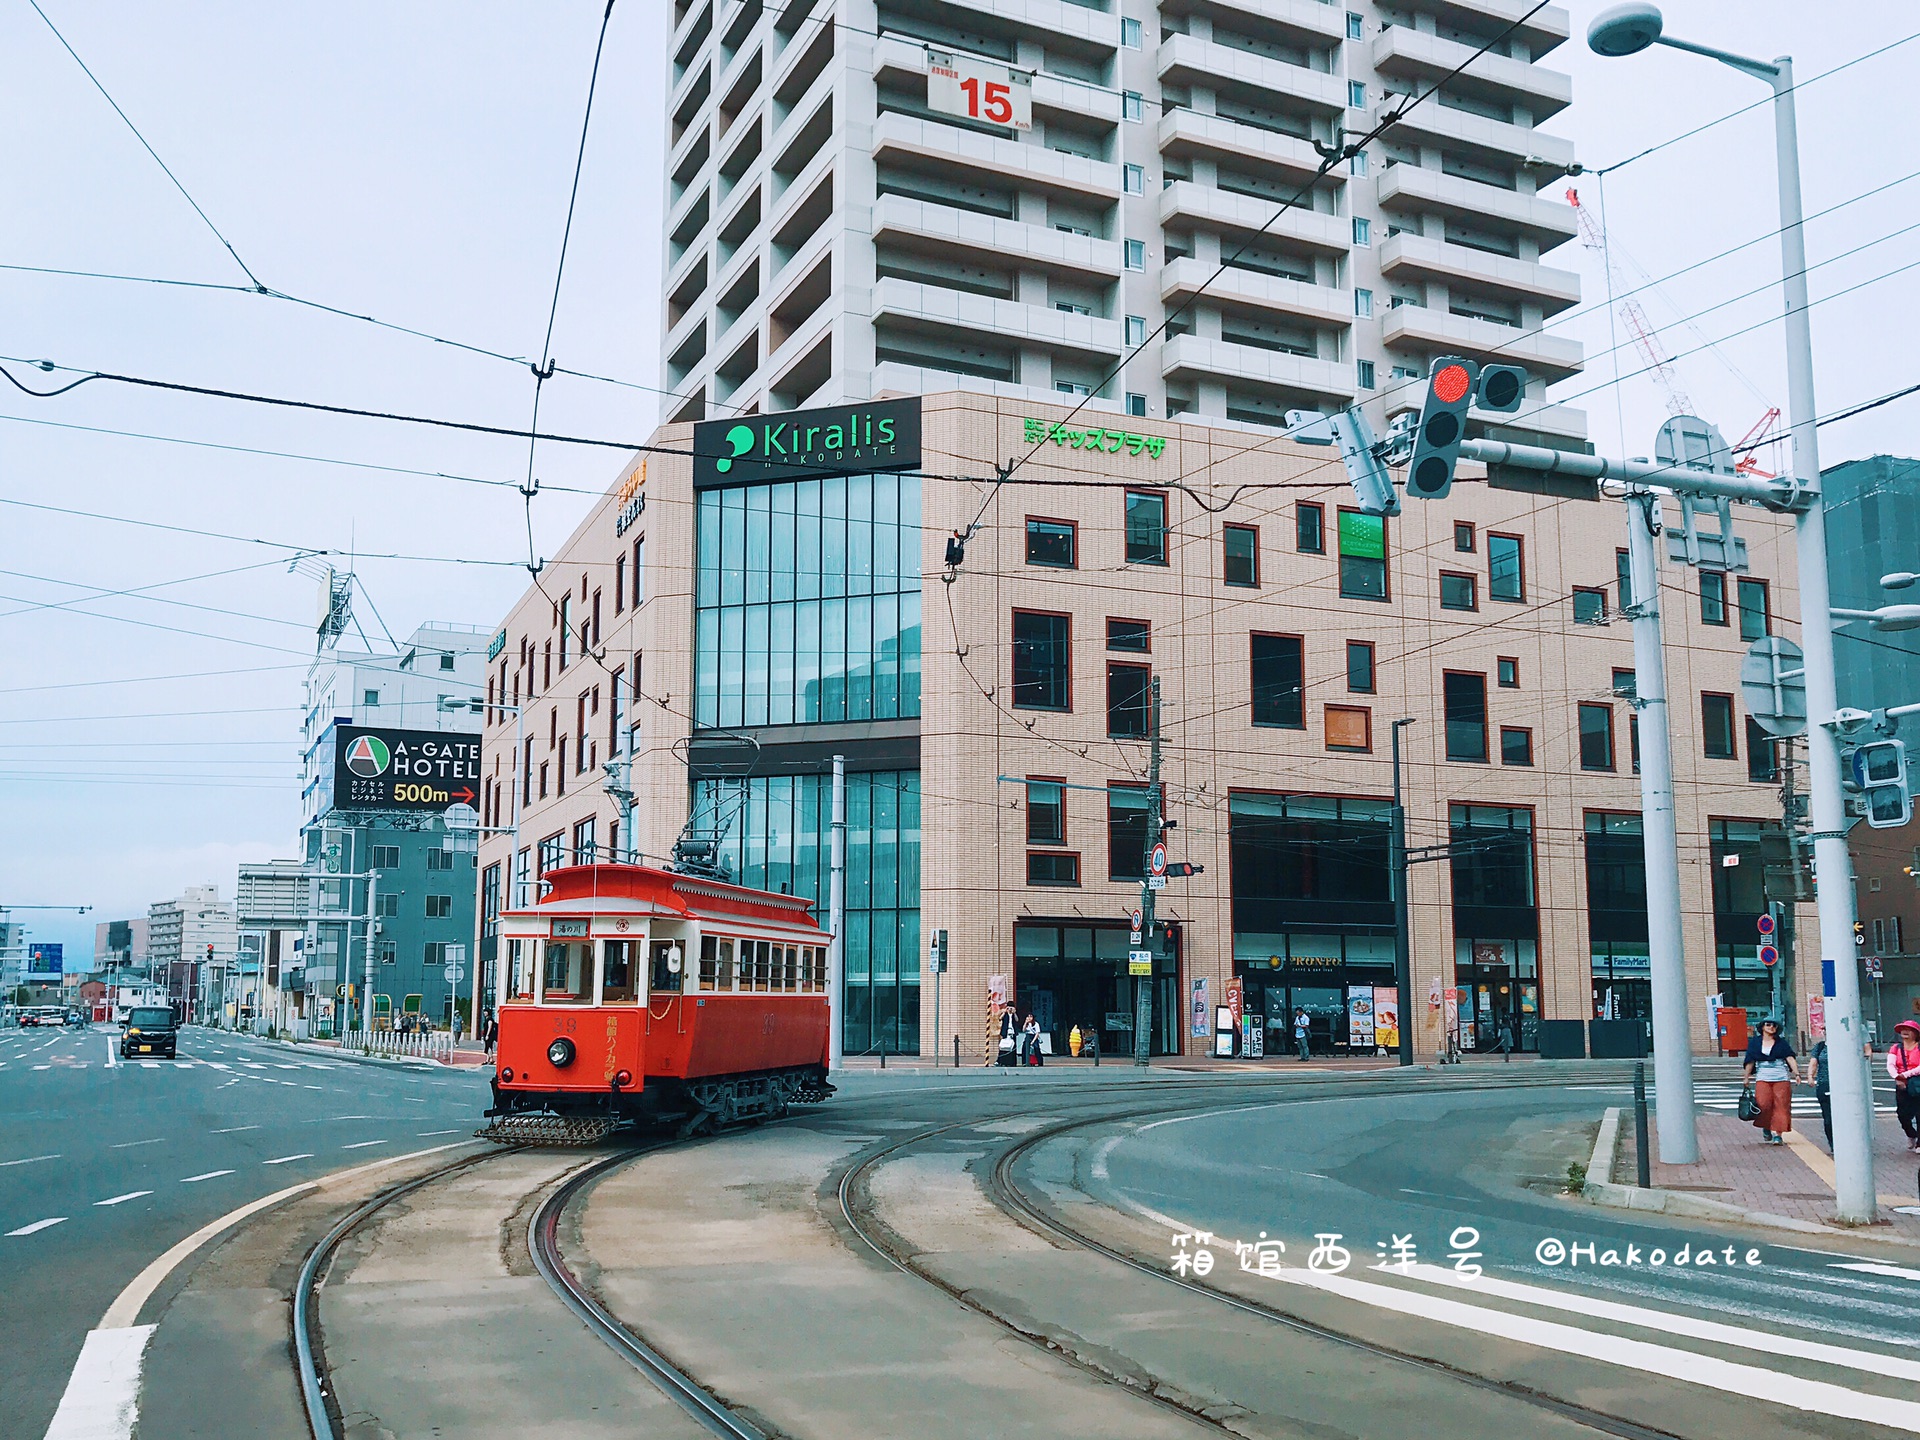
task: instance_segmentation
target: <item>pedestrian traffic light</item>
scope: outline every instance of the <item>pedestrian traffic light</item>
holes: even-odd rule
[[[1464,434],[1466,415],[1473,399],[1478,371],[1476,363],[1456,356],[1442,356],[1432,362],[1426,394],[1415,432],[1415,444],[1408,470],[1408,494],[1421,499],[1438,500],[1449,494]]]
[[[1890,739],[1865,743],[1855,749],[1852,757],[1853,779],[1864,795],[1866,820],[1871,828],[1898,828],[1908,823],[1913,813],[1907,774],[1904,741]]]

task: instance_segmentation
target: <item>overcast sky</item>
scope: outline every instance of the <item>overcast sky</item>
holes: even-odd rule
[[[210,881],[231,899],[236,862],[292,854],[298,821],[298,704],[317,596],[283,545],[421,557],[353,562],[370,600],[395,635],[431,618],[492,627],[522,589],[524,445],[388,422],[329,417],[97,382],[48,401],[0,385],[0,904],[92,904],[87,917],[18,912],[38,937],[90,955],[93,925]],[[39,2],[260,282],[277,291],[516,357],[537,357],[543,340],[601,7],[598,3],[145,4]],[[40,274],[0,269],[0,357],[513,427],[526,423],[533,385],[527,368],[260,295]],[[1735,439],[1784,395],[1774,239],[1704,262],[1777,227],[1771,116],[1764,105],[1611,172],[1603,183],[1617,270],[1672,280],[1640,295],[1695,407]],[[248,278],[25,0],[0,0],[0,93],[8,98],[9,142],[0,161],[0,263],[233,285]],[[1920,381],[1909,335],[1920,253],[1920,166],[1913,155],[1920,39],[1805,87],[1798,98],[1808,213],[1889,188],[1809,224],[1820,408],[1824,414]],[[663,0],[620,0],[609,30],[552,352],[562,366],[628,381],[624,386],[559,376],[545,387],[542,428],[612,439],[643,440],[656,421]],[[1598,5],[1574,4],[1575,38],[1547,61],[1575,75],[1575,105],[1552,123],[1590,167],[1610,165],[1765,97],[1761,83],[1672,50],[1601,62],[1578,39]],[[1673,33],[1766,55],[1793,53],[1802,82],[1920,30],[1911,5],[1727,2],[1669,6]],[[1612,385],[1615,342],[1626,373],[1643,367],[1616,319],[1611,337],[1599,258],[1574,242],[1550,259],[1582,272],[1588,304],[1556,328],[1587,343],[1590,369],[1555,392],[1588,407],[1600,449],[1645,454],[1667,405],[1647,376]],[[533,543],[543,556],[566,537],[590,499],[620,468],[617,452],[547,445],[539,455]],[[1918,397],[1825,430],[1822,461],[1914,449]],[[281,543],[275,547],[120,523],[108,516]],[[38,390],[74,378],[6,366]],[[1572,181],[1598,210],[1600,178]]]

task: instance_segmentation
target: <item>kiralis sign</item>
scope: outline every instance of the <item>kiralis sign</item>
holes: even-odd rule
[[[928,106],[931,110],[1004,127],[1013,131],[1027,131],[1032,129],[1032,77],[1029,73],[963,55],[927,48]]]
[[[701,423],[694,428],[693,486],[696,490],[746,484],[758,484],[861,473],[918,469],[921,461],[921,409],[919,397]]]
[[[333,806],[340,810],[372,809],[441,812],[457,804],[476,806],[480,775],[481,737],[470,734],[339,726],[336,735]]]

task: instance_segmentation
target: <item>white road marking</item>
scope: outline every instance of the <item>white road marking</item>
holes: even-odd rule
[[[206,1062],[209,1068],[225,1071],[230,1070],[230,1066],[223,1062],[211,1061]]]
[[[143,1060],[137,1063],[143,1068],[159,1068],[159,1062],[150,1060]]]
[[[243,1125],[245,1126],[228,1127],[211,1131],[208,1133],[217,1134],[236,1133],[260,1129],[260,1125]]]
[[[145,1349],[156,1326],[152,1325],[93,1330],[87,1335],[58,1408],[46,1434],[46,1440],[125,1440],[132,1435],[136,1417],[140,1378]]]
[[[106,1064],[108,1068],[117,1068],[119,1064],[118,1051],[118,1046],[114,1038],[108,1036],[107,1043],[107,1057]]]
[[[1837,1264],[1831,1268],[1855,1271],[1880,1276],[1920,1281],[1920,1270],[1878,1263],[1864,1262]]]
[[[222,1169],[183,1178],[180,1183],[196,1183],[210,1179],[217,1178],[235,1173],[232,1169]]]
[[[341,1147],[348,1150],[380,1145],[389,1142],[377,1139],[348,1144]]]
[[[31,1068],[37,1071],[46,1071],[52,1067],[48,1064],[37,1064]]]
[[[266,1165],[276,1165],[313,1157],[312,1151],[307,1153],[295,1154],[271,1159],[261,1162]]]
[[[460,1132],[456,1129],[445,1129],[428,1132],[418,1132],[417,1138],[426,1138],[450,1134],[455,1134]]]
[[[9,1237],[30,1235],[64,1222],[68,1217],[53,1217],[31,1223],[6,1233]]]
[[[242,1061],[241,1064],[248,1068],[255,1069],[261,1069],[268,1068],[262,1062],[252,1061]]]
[[[132,1148],[165,1142],[162,1137],[148,1139],[130,1142],[121,1142],[110,1146],[107,1148]]]
[[[154,1194],[151,1190],[138,1190],[93,1203],[98,1207],[113,1206],[135,1199]]]
[[[60,1154],[54,1153],[0,1162],[0,1168],[22,1165],[53,1159],[61,1158]]]

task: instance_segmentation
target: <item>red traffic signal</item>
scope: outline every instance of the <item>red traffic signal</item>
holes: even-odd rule
[[[1172,862],[1166,865],[1164,873],[1170,877],[1189,877],[1203,872],[1205,866],[1191,862]]]

